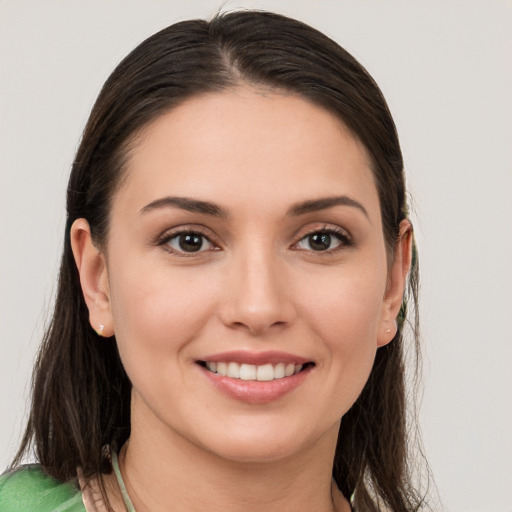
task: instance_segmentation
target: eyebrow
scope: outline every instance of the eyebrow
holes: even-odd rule
[[[344,195],[340,196],[335,196],[303,201],[292,206],[288,211],[288,215],[297,216],[312,212],[326,209],[341,205],[342,206],[350,206],[358,209],[370,220],[367,210],[364,207],[359,201]]]
[[[221,218],[228,218],[229,214],[226,210],[215,204],[210,202],[183,197],[175,197],[170,196],[158,199],[148,204],[141,209],[140,213],[143,214],[156,209],[167,207],[173,207],[192,212],[199,213]]]
[[[139,213],[144,214],[150,211],[161,208],[172,207],[196,213],[199,213],[226,219],[230,217],[229,212],[221,207],[211,202],[183,197],[169,196],[152,201],[141,209]],[[362,204],[356,200],[347,196],[342,195],[303,201],[291,206],[287,212],[287,216],[297,216],[338,206],[350,206],[358,209],[370,220],[368,213]]]

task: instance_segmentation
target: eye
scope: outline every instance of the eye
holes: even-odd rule
[[[327,252],[334,251],[343,246],[351,245],[350,239],[344,232],[333,229],[322,229],[309,234],[303,238],[296,244],[297,248],[317,252]]]
[[[215,249],[215,245],[204,235],[198,232],[189,231],[187,232],[182,232],[170,237],[163,241],[163,245],[168,246],[173,252],[182,253],[193,253],[202,252]]]

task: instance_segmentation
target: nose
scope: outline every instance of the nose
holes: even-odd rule
[[[229,327],[244,330],[255,336],[264,334],[279,327],[284,327],[291,324],[296,316],[294,307],[289,295],[289,284],[277,256],[268,251],[267,253],[253,251],[251,254],[242,254],[231,262],[227,280],[225,284],[225,295],[226,299],[222,304],[220,314],[223,323]]]

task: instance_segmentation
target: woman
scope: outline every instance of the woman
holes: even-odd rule
[[[13,469],[33,443],[40,465],[14,469],[0,482],[0,498],[9,510],[223,510],[408,511],[422,508],[422,499],[413,487],[408,464],[402,332],[406,315],[406,280],[416,301],[416,266],[411,225],[407,218],[402,157],[393,121],[378,87],[362,67],[332,40],[302,23],[267,12],[233,12],[211,20],[178,23],[149,38],[124,59],[104,85],[90,117],[73,166],[68,189],[66,238],[54,314],[36,365],[31,417]]]

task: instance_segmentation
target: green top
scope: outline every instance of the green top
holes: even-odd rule
[[[0,476],[0,512],[87,512],[80,488],[69,483],[63,483],[58,481],[44,472],[39,464],[32,464],[22,466],[13,471],[7,472]],[[126,512],[136,512],[129,497],[120,472],[116,451],[112,451],[112,464],[121,492],[125,506]],[[97,509],[93,505],[93,510]]]
[[[0,476],[0,511],[5,512],[85,512],[86,510],[83,504],[81,490],[71,484],[61,483],[44,473],[40,465],[36,464],[22,466],[14,471],[6,473]]]

